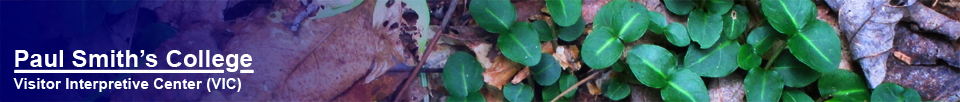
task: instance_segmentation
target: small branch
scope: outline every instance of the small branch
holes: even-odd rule
[[[940,0],[934,0],[936,1],[932,4],[931,8],[938,6],[937,5]]]
[[[602,70],[604,71],[597,72],[592,74],[586,78],[582,80],[581,80],[572,86],[568,88],[557,96],[550,101],[551,102],[555,102],[559,99],[572,91],[579,86],[590,80],[591,80],[600,74],[604,73],[608,70]]]
[[[769,59],[767,63],[763,69],[765,69],[769,70],[771,66],[772,66],[774,61],[776,61],[776,60],[786,47],[786,45],[782,45],[784,43],[781,43],[781,46],[780,48],[779,46],[772,56],[770,60]]]
[[[394,101],[399,101],[404,94],[402,93],[406,90],[410,83],[412,83],[412,78],[419,75],[417,75],[420,71],[421,67],[423,66],[430,54],[434,50],[439,37],[445,29],[450,19],[450,17],[457,5],[459,0],[452,0],[452,2],[448,7],[441,23],[440,30],[437,31],[432,38],[428,43],[427,47],[420,59],[418,63],[415,67],[413,71],[408,76],[399,88],[400,90],[396,92],[397,94],[394,98],[393,102]]]

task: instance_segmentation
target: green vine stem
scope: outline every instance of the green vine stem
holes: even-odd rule
[[[783,51],[783,50],[787,48],[788,47],[784,45],[785,43],[785,41],[783,41],[775,43],[781,46],[777,47],[772,56],[767,62],[763,69],[767,70],[771,70],[771,68],[770,68],[773,64],[774,60],[775,62],[777,58]]]

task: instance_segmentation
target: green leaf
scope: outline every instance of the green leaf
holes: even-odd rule
[[[593,25],[593,29],[598,29],[606,27],[607,28],[614,28],[613,22],[614,18],[620,18],[622,14],[621,15],[622,8],[625,4],[630,2],[631,1],[621,0],[613,0],[602,6],[595,16],[594,19]],[[611,30],[612,32],[616,32],[616,30]]]
[[[685,47],[689,45],[691,41],[687,31],[687,28],[685,27],[681,24],[676,22],[673,22],[668,25],[665,36],[668,41],[672,44],[679,47]]]
[[[786,89],[788,90],[784,90],[782,94],[781,99],[784,102],[814,102],[814,100],[809,96],[803,92],[795,89]]]
[[[641,44],[643,45],[638,45],[631,49],[627,57],[627,62],[630,67],[633,74],[636,78],[640,82],[645,85],[654,88],[661,88],[667,86],[669,75],[666,70],[668,70],[676,68],[678,63],[676,57],[668,50],[662,47],[656,45],[646,44]]]
[[[678,15],[686,15],[690,13],[694,8],[699,0],[663,0],[664,4],[665,4],[667,9],[671,12]]]
[[[622,61],[618,61],[614,63],[611,67],[616,72],[621,72],[625,69],[630,67],[629,66],[625,64],[626,63]]]
[[[735,5],[732,10],[731,10],[727,13],[723,15],[722,14],[723,20],[723,29],[722,34],[728,39],[735,39],[739,38],[746,28],[749,23],[749,12],[745,6],[739,5]]]
[[[834,29],[828,24],[822,21],[817,20],[809,23],[802,33],[796,34],[787,41],[787,46],[791,49],[790,52],[794,54],[797,58],[800,61],[814,69],[820,72],[829,72],[835,70],[839,65],[841,55],[840,40]]]
[[[451,96],[445,101],[454,102],[486,102],[485,98],[483,96],[480,92],[472,92],[468,94],[470,95],[464,96]]]
[[[519,84],[509,84],[504,87],[503,92],[504,97],[508,99],[509,101],[514,102],[529,102],[533,100],[534,93],[534,89],[530,86],[521,83]]]
[[[581,55],[583,60],[585,64],[594,69],[601,69],[606,68],[613,64],[621,55],[624,48],[624,46],[621,41],[616,38],[610,29],[604,29],[607,27],[601,27],[601,28],[593,30],[592,34],[587,35],[586,39],[583,42],[583,50],[581,50]]]
[[[606,97],[611,99],[615,101],[621,100],[622,99],[629,95],[631,91],[631,87],[625,83],[622,82],[618,80],[612,80],[608,82],[610,83],[605,84],[605,87],[602,88],[604,93],[603,93]]]
[[[618,15],[620,16],[613,16],[612,27],[615,31],[621,40],[625,42],[632,42],[642,37],[646,30],[649,22],[646,7],[637,3],[624,0],[616,0],[610,3],[622,3],[621,10],[622,10]]]
[[[647,11],[648,14],[647,14],[650,18],[650,22],[648,26],[651,31],[657,34],[664,34],[665,31],[663,31],[669,29],[667,28],[669,23],[668,22],[666,19],[666,17],[658,12],[652,11]]]
[[[536,31],[535,32],[529,23],[523,22],[519,22],[512,26],[515,28],[508,33],[504,33],[499,36],[497,43],[504,56],[505,56],[509,59],[527,66],[532,66],[537,64],[541,58],[541,45],[539,42]]]
[[[517,17],[515,7],[507,0],[473,0],[470,2],[469,9],[470,13],[478,24],[489,32],[496,33],[508,33],[516,18]]]
[[[570,42],[575,40],[582,35],[586,27],[586,23],[582,17],[578,19],[578,20],[576,23],[570,26],[565,27],[561,27],[558,35],[561,40]]]
[[[541,91],[542,95],[541,95],[543,100],[545,101],[549,101],[556,97],[563,91],[565,91],[565,88],[561,88],[558,84],[553,84],[555,85],[551,85],[547,86]],[[559,99],[558,102],[568,102],[572,99],[570,98],[563,97]],[[568,95],[575,94],[572,92],[570,93],[568,93]]]
[[[640,38],[645,32],[649,22],[647,19],[647,12],[645,7],[637,3],[626,0],[614,0],[601,7],[601,8],[596,15],[594,20],[594,30],[601,29],[609,29],[612,35],[626,42],[631,42],[636,40]]]
[[[844,102],[862,101],[867,100],[870,96],[866,85],[867,85],[863,77],[856,74],[852,72],[845,70],[834,70],[836,71],[828,72],[824,73],[817,85],[819,92],[821,96],[832,96],[833,98],[827,101],[846,101]]]
[[[733,72],[737,67],[737,57],[738,51],[740,47],[739,43],[735,41],[730,41],[722,43],[718,43],[715,47],[707,49],[697,49],[695,45],[693,46],[689,46],[683,62],[685,68],[690,70],[698,75],[705,77],[722,77],[727,75]]]
[[[536,80],[538,84],[546,86],[547,85],[551,85],[557,82],[558,78],[559,79],[562,68],[560,67],[559,63],[557,63],[555,58],[551,55],[542,52],[542,56],[540,61],[537,65],[530,67],[531,74],[532,74],[534,79]]]
[[[628,77],[631,76],[635,76],[629,68],[628,66],[627,69],[625,69],[626,72],[619,73],[617,76],[620,76],[618,77],[613,78],[616,79],[628,84],[632,84],[641,85],[643,84],[639,81],[633,78],[636,78],[634,77]],[[667,73],[671,73],[669,71],[673,71],[674,70],[669,70]]]
[[[810,68],[799,61],[789,52],[785,51],[780,54],[775,60],[772,64],[774,70],[778,72],[782,77],[786,86],[791,87],[803,87],[808,85],[820,78],[822,74]]]
[[[559,82],[559,86],[561,89],[561,91],[565,90],[567,88],[571,87],[579,81],[576,76],[573,75],[568,73],[562,73]],[[567,94],[563,97],[570,98],[571,98],[576,95],[574,94],[578,88],[579,87],[574,87],[573,92],[572,90],[570,94]]]
[[[763,55],[771,48],[772,44],[778,40],[781,35],[772,28],[768,26],[762,26],[755,28],[750,32],[748,37],[747,39],[747,43],[753,46],[754,51],[752,52],[758,55]]]
[[[871,101],[882,102],[918,102],[922,101],[918,92],[912,89],[906,88],[904,88],[899,85],[892,83],[882,83],[873,91],[871,97]]]
[[[538,33],[540,42],[541,41],[550,41],[556,38],[556,37],[553,30],[545,21],[541,20],[536,20],[538,21],[534,21],[532,24],[533,29]]]
[[[317,10],[317,11],[316,15],[311,19],[316,19],[321,18],[330,17],[343,12],[350,10],[355,7],[361,4],[364,0],[353,0],[350,4],[344,5],[335,5],[334,7],[330,7],[330,9],[323,9]]]
[[[159,47],[161,43],[165,42],[167,39],[175,37],[178,32],[177,30],[168,25],[160,23],[153,23],[148,25],[137,33],[134,36],[133,42],[131,48],[133,50],[144,50],[144,53],[151,54],[155,53],[155,50]]]
[[[692,41],[698,42],[700,46],[700,49],[706,49],[712,47],[720,38],[723,25],[721,15],[719,14],[709,14],[702,10],[695,10],[689,14],[688,23],[689,29],[687,29],[689,34]]]
[[[731,9],[734,4],[734,0],[706,0],[707,4],[705,5],[704,5],[706,10],[707,9],[710,12],[708,13],[717,14],[727,13]]]
[[[753,53],[753,47],[749,44],[745,44],[740,47],[738,54],[737,61],[738,65],[741,69],[748,70],[755,68],[759,68],[762,60],[758,55]]]
[[[808,17],[814,17],[810,15],[815,15],[815,9],[813,9],[815,6],[813,2],[808,0],[761,0],[761,9],[768,22],[778,31],[785,34],[791,35],[800,32],[798,31],[808,23]]]
[[[581,0],[546,0],[546,7],[554,21],[560,26],[564,27],[574,25],[580,17],[581,15],[582,4]]]
[[[110,14],[119,14],[131,9],[133,7],[137,5],[138,0],[110,0],[106,1],[102,1],[102,4],[105,10]]]
[[[560,89],[559,84],[552,84],[554,85],[549,85],[544,87],[544,88],[541,92],[542,100],[547,101],[551,100],[560,94],[563,90]]]
[[[746,91],[747,101],[755,102],[774,102],[779,101],[784,84],[777,71],[767,70],[760,68],[752,68],[748,73],[744,80],[744,90]]]
[[[671,75],[673,75],[670,80],[667,87],[661,89],[661,97],[666,101],[670,102],[674,101],[681,102],[706,102],[710,101],[710,97],[702,79],[696,74],[687,69],[680,69],[675,73]]]
[[[467,97],[469,93],[477,92],[484,85],[483,79],[481,73],[484,69],[476,59],[475,57],[465,52],[459,51],[449,56],[447,60],[448,62],[444,65],[444,69],[442,73],[442,78],[446,89],[451,96],[458,96]]]

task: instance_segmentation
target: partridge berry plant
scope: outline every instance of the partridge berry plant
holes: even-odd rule
[[[605,81],[601,87],[603,96],[613,100],[622,100],[631,93],[631,84],[660,89],[661,98],[665,101],[704,102],[711,100],[703,78],[724,78],[739,69],[746,73],[743,83],[747,101],[777,102],[814,101],[803,89],[816,81],[820,100],[833,101],[904,101],[919,101],[919,96],[915,90],[888,83],[880,85],[871,96],[862,76],[846,70],[838,70],[841,58],[841,43],[837,33],[832,26],[818,19],[814,3],[810,0],[759,0],[761,14],[763,18],[751,18],[751,10],[733,0],[662,0],[669,13],[686,17],[686,24],[679,22],[669,22],[664,14],[647,10],[645,6],[628,0],[614,0],[602,6],[590,24],[582,16],[582,0],[546,0],[546,9],[553,20],[540,20],[532,22],[517,21],[517,11],[509,0],[470,0],[469,11],[478,25],[488,32],[499,34],[496,45],[506,58],[530,68],[531,80],[526,83],[510,84],[501,89],[507,101],[538,101],[533,96],[542,96],[542,101],[550,101],[558,97],[562,101],[569,101],[575,94],[561,94],[569,88],[577,88],[575,84],[579,81],[572,68],[561,68],[560,62],[550,54],[541,52],[541,42],[563,41],[578,44],[584,49],[579,53],[585,65],[595,70],[613,69],[616,74],[630,77],[618,77]],[[481,73],[484,69],[472,54],[464,52],[457,52],[449,57],[443,71],[443,81],[452,101],[486,101],[478,91],[484,86]],[[661,34],[670,44],[631,44],[644,36],[648,30],[655,34]],[[578,39],[585,31],[589,34],[583,39]],[[749,28],[749,24],[761,25]],[[589,31],[586,25],[592,25]],[[674,54],[683,51],[682,55]],[[670,50],[666,48],[682,48]]]

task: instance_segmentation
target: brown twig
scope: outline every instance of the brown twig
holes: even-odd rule
[[[936,1],[932,4],[931,8],[936,7],[936,6],[940,0],[934,0]]]
[[[408,76],[408,77],[403,80],[405,80],[403,84],[399,87],[400,91],[397,91],[397,95],[395,96],[393,101],[399,101],[403,95],[403,93],[412,81],[412,77],[417,76],[416,74],[420,72],[421,67],[423,66],[430,54],[435,48],[435,46],[437,42],[440,37],[439,37],[445,29],[450,19],[450,17],[453,12],[452,12],[456,7],[459,0],[452,0],[452,2],[448,8],[447,9],[443,19],[441,23],[440,30],[436,32],[432,38],[429,42],[426,49],[420,59],[420,60],[413,70]]]
[[[582,80],[581,80],[572,86],[568,88],[557,96],[550,101],[551,102],[555,102],[562,97],[566,96],[564,95],[569,93],[579,86],[590,80],[594,78],[600,74],[604,73],[608,70],[604,70],[592,74],[586,78]]]

